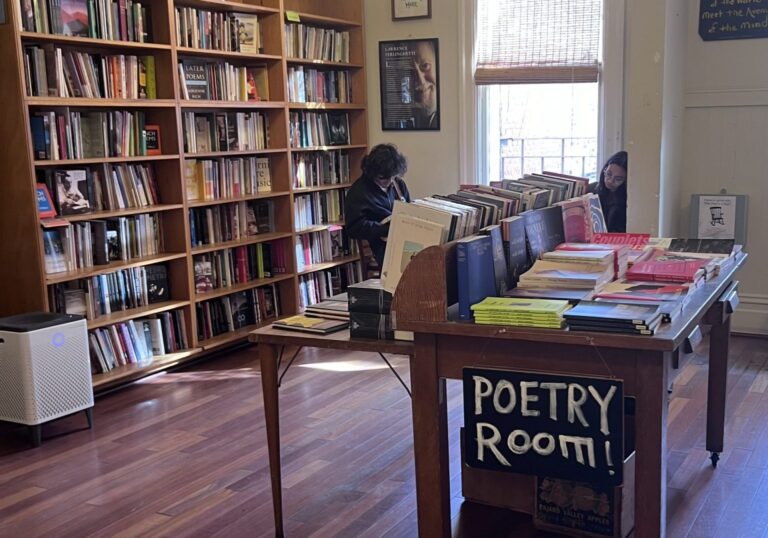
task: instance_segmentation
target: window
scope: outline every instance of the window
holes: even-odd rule
[[[480,151],[481,177],[488,181],[520,178],[523,174],[545,170],[595,178],[598,168],[600,99],[600,72],[599,53],[602,22],[601,0],[539,0],[532,2],[517,0],[477,0],[476,57],[474,79],[479,88],[479,131],[484,144]]]

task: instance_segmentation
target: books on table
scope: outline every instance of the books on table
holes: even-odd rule
[[[477,324],[504,325],[528,327],[553,328],[560,328],[564,327],[563,313],[569,309],[570,305],[567,301],[535,299],[525,299],[502,297],[489,297],[471,307]]]
[[[391,220],[381,277],[385,289],[393,294],[405,269],[412,259],[422,250],[428,247],[441,244],[445,231],[443,226],[437,223],[402,214],[394,214]]]
[[[329,298],[313,305],[307,306],[304,313],[309,317],[349,321],[350,317],[348,299],[347,293],[342,293]]]
[[[273,328],[297,331],[318,334],[328,334],[346,329],[350,325],[348,321],[326,319],[322,318],[309,317],[304,315],[296,315],[273,322],[272,326]]]
[[[650,249],[641,256],[626,273],[626,280],[678,282],[695,282],[713,274],[715,267],[711,258],[704,258],[689,256],[683,253],[670,252],[660,249]]]
[[[494,266],[494,257],[492,240],[491,236],[472,236],[459,240],[456,245],[457,275],[457,286],[459,310],[459,320],[472,320],[472,305],[497,294]]]
[[[539,288],[546,287],[559,288],[563,287],[570,288],[596,289],[611,281],[614,273],[613,266],[609,265],[582,263],[572,263],[543,260],[537,260],[529,271],[521,275],[518,286],[524,288],[528,287]]]
[[[612,332],[631,334],[653,335],[663,319],[658,305],[650,304],[633,304],[589,301],[584,301],[574,307],[563,315],[572,331],[581,331]]]

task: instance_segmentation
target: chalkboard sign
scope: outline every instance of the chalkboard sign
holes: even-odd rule
[[[613,486],[622,484],[623,454],[623,384],[620,380],[549,375],[540,373],[466,368],[463,372],[465,463],[471,467],[552,477]]]
[[[699,27],[699,33],[702,39],[706,41],[759,38],[768,37],[768,0],[700,0]]]

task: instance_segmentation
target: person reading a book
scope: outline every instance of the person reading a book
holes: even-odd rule
[[[590,185],[590,192],[598,194],[602,208],[608,232],[626,233],[627,195],[628,155],[626,151],[619,151],[608,159],[601,172],[599,181]]]
[[[363,239],[367,241],[379,266],[383,265],[387,234],[395,200],[410,202],[410,195],[402,176],[407,170],[407,161],[394,144],[381,144],[374,147],[364,158],[361,165],[362,175],[348,191],[345,201],[345,210],[347,231],[351,239]]]

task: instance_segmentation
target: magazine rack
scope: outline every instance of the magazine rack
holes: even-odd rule
[[[707,412],[707,449],[715,466],[723,449],[724,420],[730,325],[730,315],[738,303],[737,283],[732,279],[748,257],[742,253],[714,279],[708,281],[694,292],[679,318],[652,337],[606,333],[480,325],[448,321],[447,309],[456,299],[456,249],[454,243],[426,248],[409,263],[397,287],[392,306],[393,320],[398,330],[414,332],[415,347],[411,370],[418,520],[420,536],[450,536],[451,525],[445,379],[461,379],[464,367],[525,370],[535,372],[624,379],[624,395],[636,398],[635,428],[643,434],[637,438],[634,505],[637,537],[665,536],[666,522],[666,444],[668,383],[670,370],[687,338],[700,323],[711,323]]]

